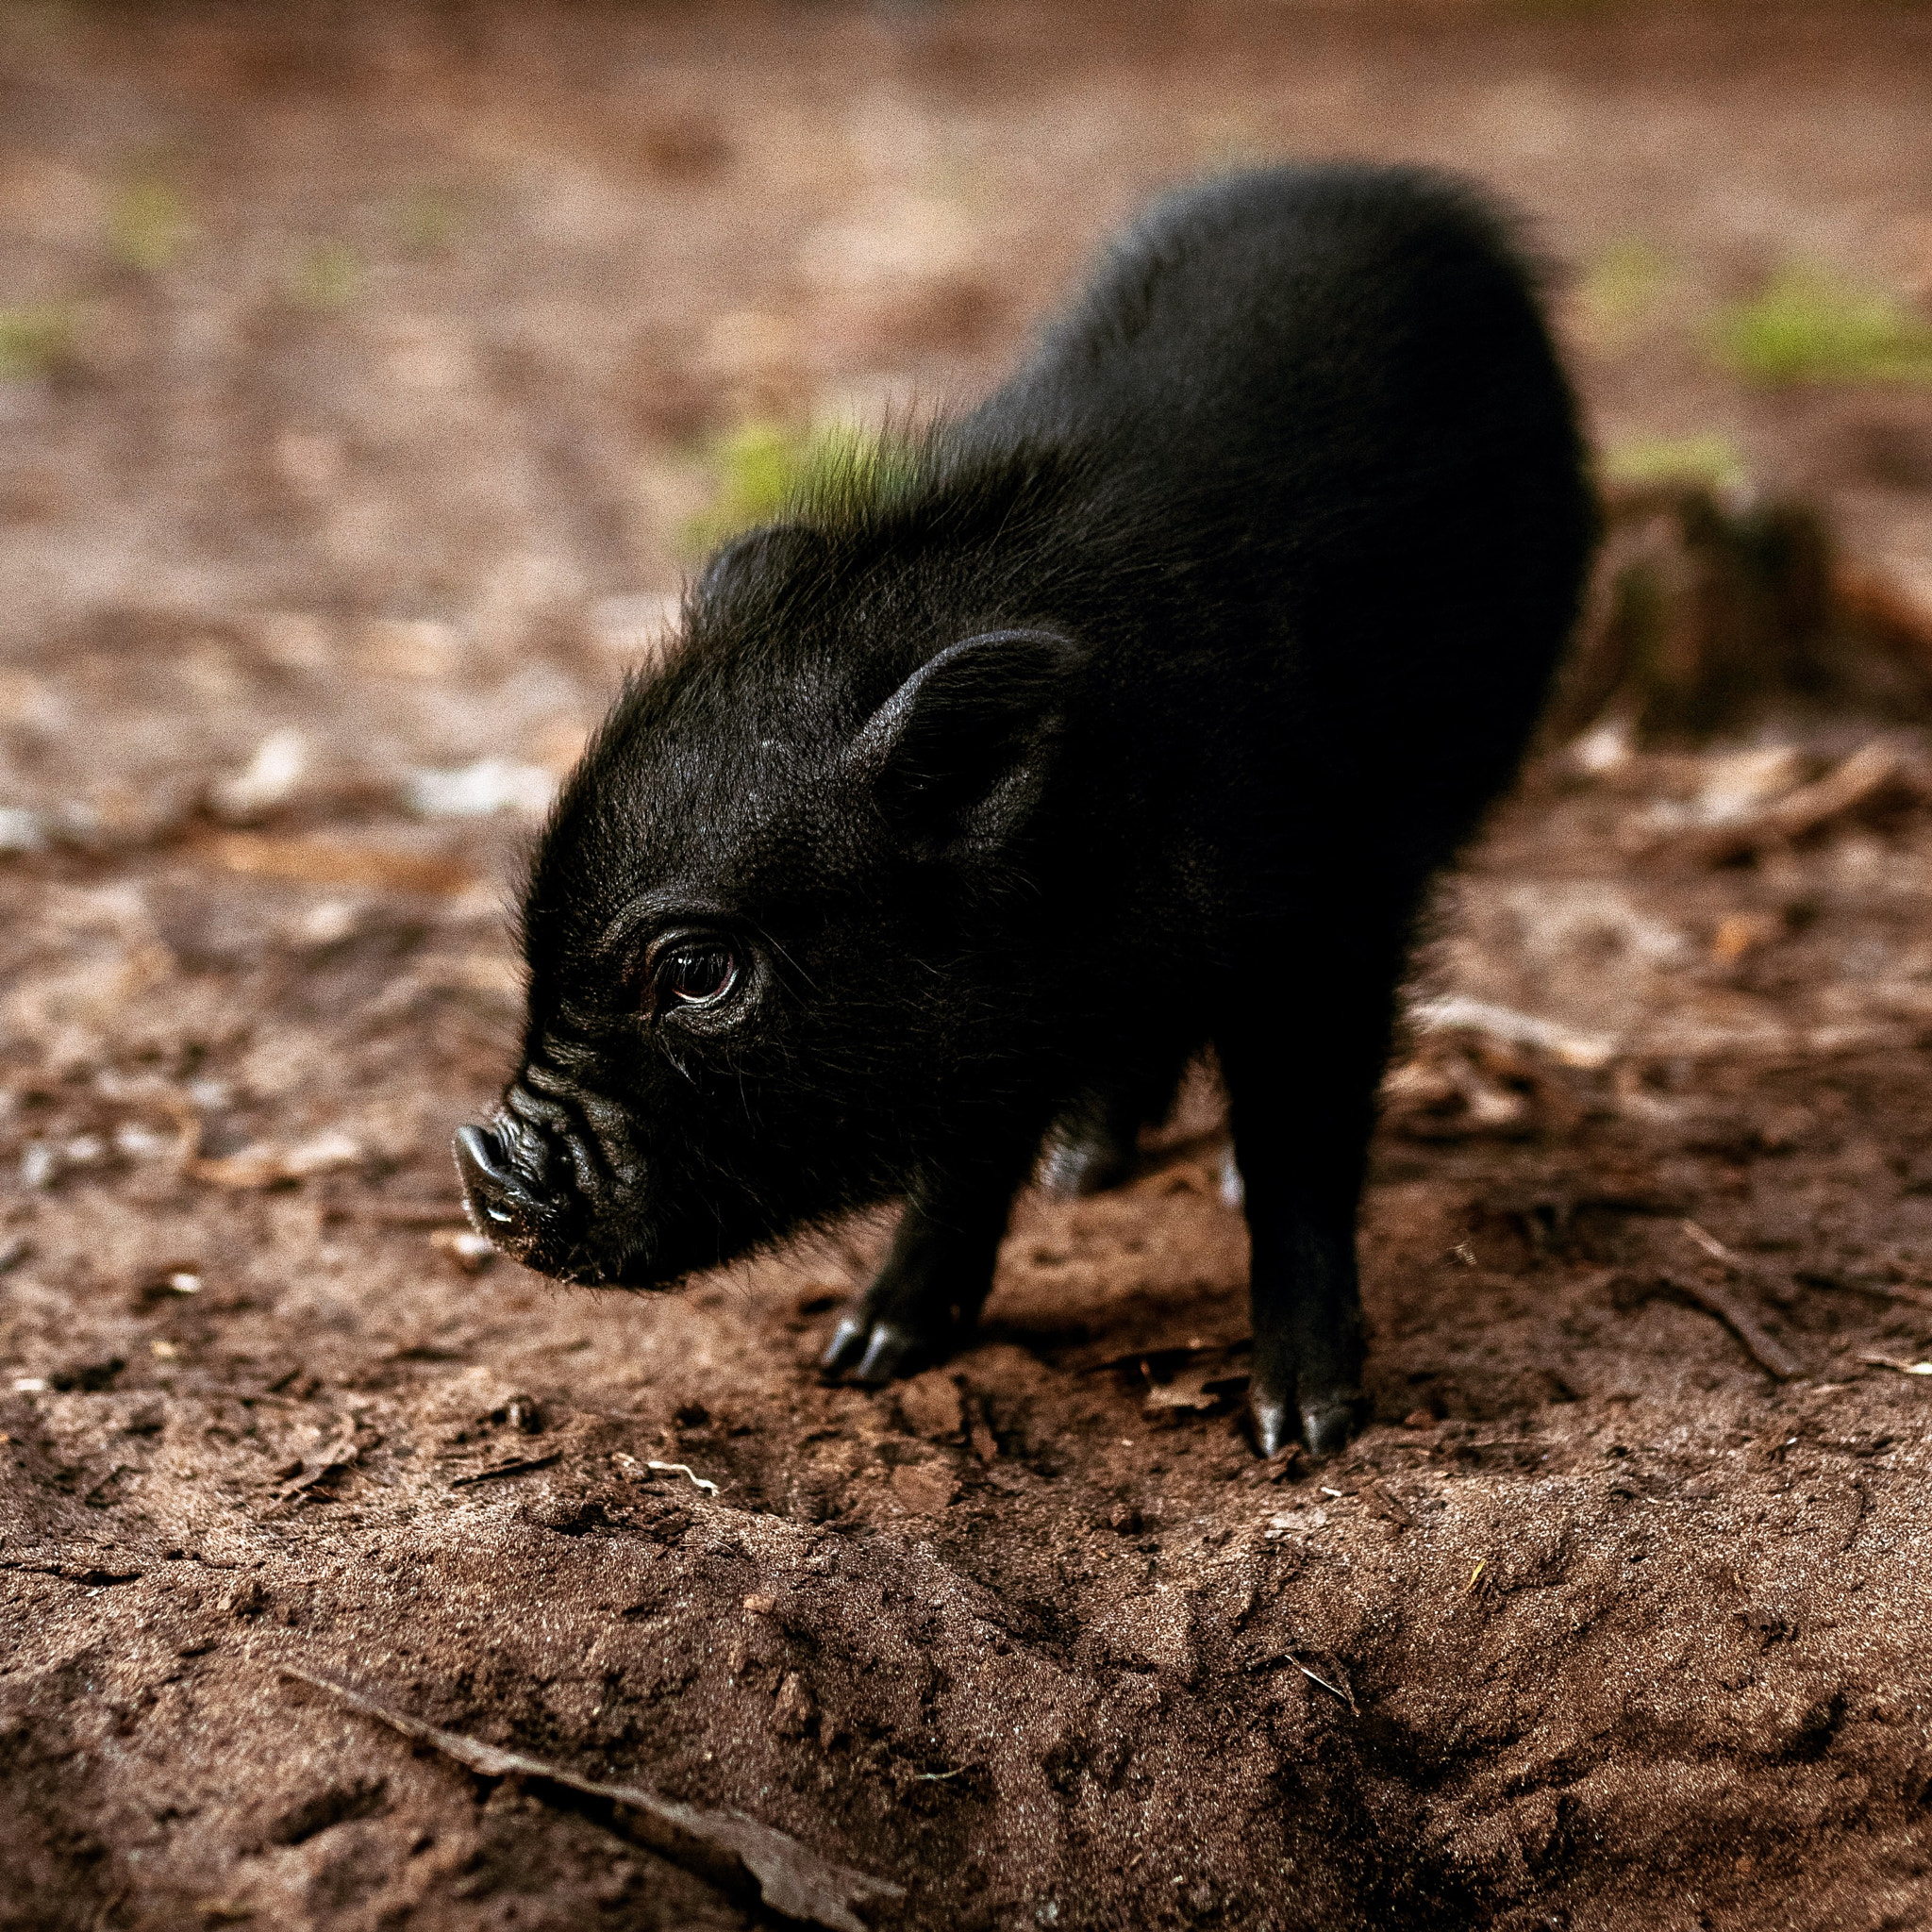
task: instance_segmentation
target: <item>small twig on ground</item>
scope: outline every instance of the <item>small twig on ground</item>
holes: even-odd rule
[[[550,1763],[429,1724],[332,1680],[286,1665],[282,1674],[490,1778],[519,1777],[540,1797],[577,1811],[607,1830],[651,1849],[735,1896],[757,1901],[782,1918],[837,1932],[868,1932],[851,1907],[874,1900],[904,1897],[902,1887],[819,1857],[794,1839],[739,1812],[703,1810],[635,1787],[597,1783]]]
[[[458,1487],[529,1472],[554,1464],[561,1458],[562,1451],[557,1451],[537,1457],[513,1459],[453,1477],[449,1487]]]
[[[1909,751],[1875,739],[1855,752],[1825,775],[1774,801],[1765,815],[1771,829],[1786,840],[1799,839],[1890,794],[1923,797],[1925,776]]]
[[[1359,1716],[1358,1707],[1344,1676],[1341,1685],[1329,1681],[1291,1651],[1287,1658],[1306,1678],[1347,1705],[1352,1715]]]
[[[1802,1373],[1802,1365],[1727,1289],[1714,1283],[1687,1275],[1666,1274],[1661,1285],[1701,1307],[1730,1329],[1755,1361],[1776,1380],[1790,1380]],[[1709,1259],[1738,1275],[1750,1273],[1737,1254],[1691,1219],[1681,1220],[1681,1230]]]
[[[19,1557],[0,1559],[0,1571],[44,1574],[93,1588],[103,1588],[141,1579],[147,1574],[144,1568],[79,1562],[51,1554],[37,1561],[35,1552]]]
[[[1688,1275],[1665,1274],[1658,1284],[1698,1307],[1728,1327],[1756,1363],[1777,1381],[1790,1380],[1802,1374],[1802,1364],[1772,1336],[1726,1288]]]
[[[1685,1217],[1680,1223],[1681,1229],[1688,1238],[1711,1258],[1727,1266],[1737,1267],[1737,1258],[1734,1253],[1693,1220]]]
[[[1902,1359],[1877,1355],[1861,1355],[1857,1358],[1862,1363],[1869,1365],[1886,1367],[1909,1375],[1932,1376],[1932,1359],[1910,1362]]]
[[[1920,1307],[1932,1307],[1932,1292],[1922,1287],[1866,1280],[1850,1275],[1830,1274],[1816,1271],[1800,1271],[1795,1278],[1798,1284],[1808,1289],[1852,1292],[1883,1302]]]
[[[1651,851],[1671,850],[1713,865],[1733,862],[1755,853],[1801,841],[1842,822],[1907,803],[1922,803],[1927,794],[1927,774],[1912,753],[1880,739],[1870,741],[1818,779],[1787,789],[1737,818],[1671,830],[1645,842]]]
[[[438,896],[457,896],[477,886],[479,875],[461,860],[437,855],[359,845],[319,838],[248,831],[195,831],[179,847],[191,858],[231,872],[304,883]]]
[[[1213,1341],[1191,1338],[1185,1342],[1159,1343],[1144,1346],[1086,1364],[1072,1372],[1082,1376],[1131,1367],[1141,1367],[1153,1358],[1167,1357],[1186,1358],[1202,1356],[1244,1354],[1251,1351],[1252,1343],[1248,1338]]]
[[[698,1476],[688,1465],[656,1460],[647,1460],[645,1467],[655,1472],[682,1474],[702,1492],[714,1496],[719,1493],[719,1486],[716,1482]]]

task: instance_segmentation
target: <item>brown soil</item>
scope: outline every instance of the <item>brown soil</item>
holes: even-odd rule
[[[1754,395],[1707,373],[1684,316],[1792,251],[1908,286],[1932,261],[1912,184],[1932,165],[1932,32],[1913,10],[1509,16],[1313,11],[341,9],[311,17],[212,8],[0,18],[0,269],[7,304],[77,301],[71,341],[0,389],[0,805],[19,855],[0,864],[0,1923],[9,1927],[742,1925],[750,1908],[517,1780],[478,1778],[280,1675],[291,1665],[574,1770],[746,1813],[908,1890],[874,1922],[924,1926],[1907,1927],[1932,1917],[1925,1487],[1932,1283],[1932,816],[1908,802],[1726,863],[1684,827],[1743,769],[1711,751],[1537,772],[1453,885],[1424,991],[1436,1000],[1394,1075],[1364,1226],[1374,1425],[1330,1466],[1257,1465],[1241,1436],[1245,1237],[1220,1197],[1215,1098],[1204,1080],[1140,1181],[1087,1204],[1022,1206],[980,1341],[952,1366],[880,1394],[821,1386],[809,1364],[881,1228],[654,1299],[591,1298],[455,1252],[446,1141],[502,1076],[519,991],[499,907],[522,823],[406,809],[409,774],[486,758],[557,767],[641,648],[707,488],[692,442],[743,416],[971,392],[1146,186],[1234,155],[1344,150],[1455,161],[1519,195],[1558,254],[1647,234],[1682,264],[1670,310],[1611,341],[1571,310],[1580,372],[1606,434],[1726,427],[1766,480],[1809,488],[1865,556],[1907,572],[1932,560],[1932,425],[1923,394]],[[138,185],[162,183],[192,225],[176,252],[139,237]],[[1791,727],[1815,772],[1877,728],[1843,716]],[[225,789],[271,731],[295,728],[307,766]]]

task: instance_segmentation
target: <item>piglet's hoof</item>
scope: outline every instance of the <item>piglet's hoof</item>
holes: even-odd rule
[[[873,1321],[861,1312],[842,1317],[819,1364],[827,1374],[842,1374],[860,1384],[879,1385],[913,1373],[924,1365],[934,1352],[930,1339],[886,1321]]]
[[[1300,1411],[1302,1438],[1311,1455],[1318,1457],[1337,1453],[1355,1436],[1366,1416],[1365,1399],[1353,1393],[1322,1399],[1302,1405]]]
[[[1251,1397],[1251,1409],[1257,1451],[1263,1459],[1273,1457],[1291,1446],[1296,1440],[1295,1418],[1288,1402],[1256,1391]]]
[[[848,1313],[841,1317],[827,1346],[821,1355],[819,1366],[826,1374],[837,1374],[855,1365],[864,1353],[872,1324],[869,1318],[861,1313]]]
[[[1287,1400],[1257,1389],[1251,1395],[1250,1405],[1257,1452],[1264,1459],[1276,1456],[1300,1441],[1313,1457],[1327,1457],[1342,1449],[1357,1431],[1366,1416],[1366,1402],[1358,1393],[1341,1394],[1306,1403],[1297,1409]]]

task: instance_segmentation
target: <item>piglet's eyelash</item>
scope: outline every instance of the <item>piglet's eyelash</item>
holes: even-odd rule
[[[742,964],[737,949],[727,941],[709,935],[696,935],[665,941],[654,948],[646,962],[641,990],[646,1006],[657,1014],[709,1008],[725,1001],[742,981]]]

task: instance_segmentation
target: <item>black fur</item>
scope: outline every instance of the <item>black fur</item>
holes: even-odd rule
[[[1164,1112],[1184,1064],[1211,1041],[1224,1073],[1253,1241],[1254,1401],[1259,1446],[1338,1444],[1359,1419],[1362,1341],[1353,1251],[1356,1210],[1396,986],[1424,887],[1513,772],[1574,615],[1594,528],[1573,407],[1522,262],[1499,219],[1464,188],[1422,173],[1350,168],[1244,174],[1176,196],[1117,246],[1090,292],[1011,382],[974,412],[842,476],[783,522],[726,547],[688,597],[682,644],[662,670],[631,682],[564,791],[536,859],[524,919],[531,991],[525,1062],[491,1129],[466,1129],[458,1155],[477,1223],[534,1266],[575,1280],[658,1286],[849,1208],[903,1193],[908,1202],[890,1259],[833,1337],[826,1365],[878,1379],[941,1355],[976,1318],[1012,1196],[1056,1131],[1065,1171],[1093,1182],[1117,1173],[1137,1125]]]

